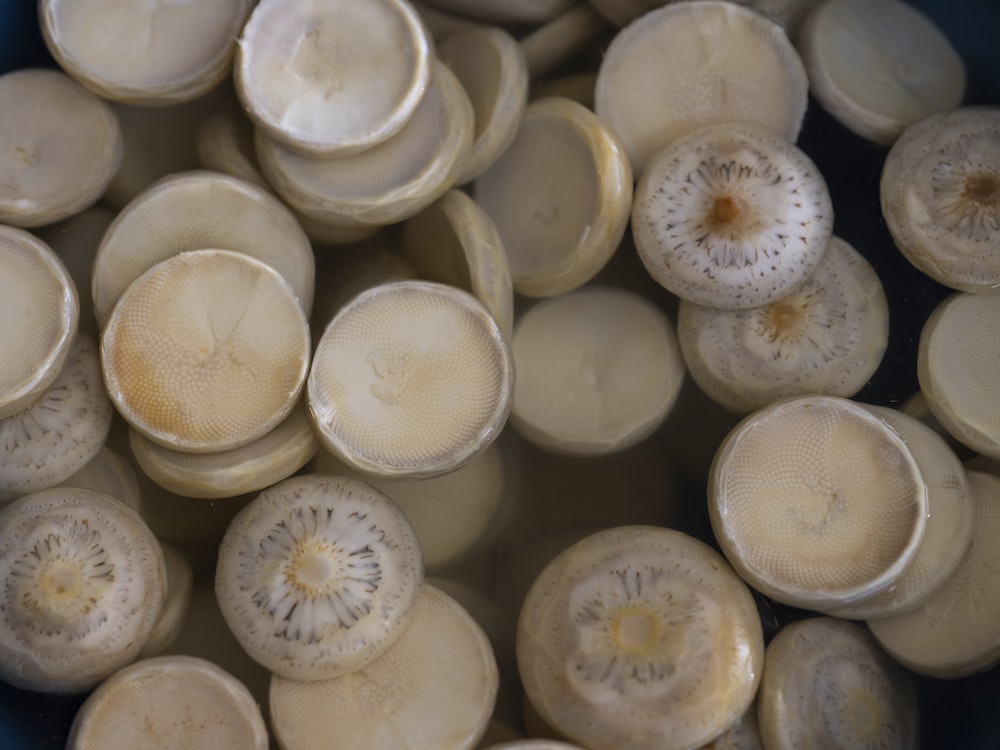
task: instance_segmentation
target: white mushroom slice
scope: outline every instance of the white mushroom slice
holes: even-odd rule
[[[101,449],[108,435],[113,415],[113,406],[103,386],[97,345],[89,336],[81,335],[75,340],[68,357],[54,382],[39,396],[20,411],[0,420],[0,506],[19,496],[58,485],[87,464]]]
[[[609,28],[605,19],[586,3],[582,3],[570,9],[521,38],[520,45],[526,58],[531,80],[536,80],[546,76],[598,41]]]
[[[427,0],[428,4],[436,8],[478,20],[500,23],[543,23],[570,9],[577,0]]]
[[[859,603],[891,586],[912,561],[925,533],[928,508],[927,487],[912,452],[894,429],[861,406],[843,397],[803,396],[777,402],[746,417],[726,436],[715,457],[709,479],[709,511],[715,537],[727,558],[750,585],[780,602],[817,611]]]
[[[637,176],[655,153],[678,138],[704,126],[722,123],[742,123],[762,128],[777,138],[793,143],[798,137],[808,101],[808,80],[802,61],[783,30],[762,16],[735,3],[718,0],[673,3],[643,16],[615,35],[601,62],[595,92],[595,112],[621,139]]]
[[[101,328],[106,325],[115,304],[132,282],[157,263],[185,251],[215,248],[243,253],[267,264],[280,273],[292,288],[306,315],[311,309],[314,293],[315,261],[309,240],[290,211],[270,193],[255,185],[221,173],[198,170],[172,175],[159,181],[134,199],[120,212],[105,234],[94,261],[91,286],[95,312]]]
[[[282,422],[257,440],[228,451],[195,454],[171,449],[157,444],[132,428],[129,432],[129,443],[135,460],[146,475],[163,488],[186,497],[216,499],[258,491],[290,476],[304,466],[315,454],[319,447],[304,400],[300,399],[299,403]]]
[[[655,156],[638,180],[632,212],[632,229],[639,256],[649,273],[657,282],[683,299],[707,306],[730,309],[755,307],[780,300],[795,290],[818,265],[832,235],[833,207],[823,176],[806,154],[793,145],[754,126],[725,124],[701,128],[675,140]]]
[[[584,455],[612,453],[644,440],[663,422],[675,402],[686,373],[673,325],[655,305],[632,291],[610,287],[587,287],[537,303],[519,319],[511,344],[517,377],[511,414],[512,424],[523,437],[547,450]]]
[[[112,109],[63,72],[49,69],[25,69],[0,75],[0,153],[5,154],[0,166],[0,222],[21,227],[41,226],[66,218],[87,208],[98,200],[121,165],[123,156],[123,140],[120,126]]]
[[[167,650],[178,637],[184,626],[191,607],[193,592],[193,572],[191,564],[183,554],[171,545],[161,543],[165,564],[166,584],[165,603],[151,634],[140,653],[140,658],[146,658],[158,655]]]
[[[828,0],[817,5],[805,20],[796,41],[808,74],[811,92],[823,107],[845,126],[859,135],[880,144],[889,145],[911,124],[935,113],[949,111],[959,106],[963,100],[966,81],[964,63],[942,32],[924,15],[910,4],[899,0]]]
[[[562,734],[588,748],[650,750],[689,748],[706,743],[734,723],[749,707],[760,680],[764,651],[762,629],[751,592],[715,550],[678,530],[631,525],[607,530],[588,536],[553,559],[532,585],[522,607],[517,632],[517,659],[526,694],[546,722]]]
[[[74,718],[66,750],[104,750],[108,748],[142,747],[147,750],[268,750],[268,733],[260,709],[243,683],[210,661],[192,656],[174,655],[149,658],[135,663],[115,674],[89,696]]]
[[[237,36],[253,5],[252,0],[214,0],[210,3],[176,2],[169,0],[149,0],[139,3],[117,0],[42,0],[39,6],[39,18],[46,45],[61,67],[101,97],[141,105],[162,105],[194,99],[212,88],[230,73]]]
[[[41,395],[57,378],[66,360],[78,331],[79,319],[79,302],[77,290],[66,268],[49,246],[25,231],[11,227],[0,226],[0,316],[3,320],[0,334],[0,420],[14,415]]]
[[[884,748],[888,750],[904,750],[919,746],[919,728],[916,692],[908,674],[883,653],[867,631],[859,625],[837,619],[820,617],[797,621],[782,628],[767,647],[759,698],[758,715],[764,746],[770,748]]]
[[[534,297],[551,296],[575,289],[590,280],[607,262],[624,236],[632,203],[632,173],[619,141],[590,110],[571,100],[555,97],[533,101],[526,109],[516,139],[474,184],[473,196],[495,222],[508,256],[514,289],[521,294]]]
[[[881,281],[870,263],[845,241],[833,236],[814,271],[789,294],[778,301],[747,309],[726,310],[681,300],[678,312],[678,337],[686,365],[700,388],[722,407],[743,415],[784,397],[814,393],[851,397],[869,381],[881,362],[889,340],[889,306]]]
[[[330,156],[361,152],[398,133],[416,110],[429,84],[434,44],[416,12],[406,0],[331,0],[320,4],[310,0],[264,0],[257,5],[243,29],[233,72],[237,91],[252,119],[268,136],[304,153]]]
[[[107,495],[78,488],[54,488],[23,496],[0,511],[0,568],[5,571],[0,604],[0,679],[10,684],[35,691],[67,693],[84,691],[135,659],[152,632],[165,602],[165,565],[159,543],[135,511]]]
[[[493,316],[504,335],[509,338],[513,330],[514,309],[513,290],[509,265],[503,244],[495,225],[483,209],[465,193],[458,190],[451,190],[436,202],[409,220],[403,230],[401,252],[404,259],[410,262],[422,278],[452,285],[472,292]]]
[[[309,366],[310,339],[306,317],[292,288],[273,268],[245,254],[221,250],[200,250],[181,253],[153,266],[130,285],[116,304],[101,339],[102,368],[107,389],[121,416],[149,439],[167,447],[199,453],[229,450],[263,437],[290,413],[302,391]]]
[[[880,186],[882,214],[897,247],[915,267],[946,286],[967,292],[994,293],[1000,285],[1000,261],[995,249],[1000,239],[1000,108],[977,108],[969,107],[931,116],[907,128],[891,149],[883,167]]]
[[[975,515],[972,544],[963,560],[947,581],[926,599],[917,610],[891,617],[868,621],[869,629],[884,649],[895,659],[912,671],[942,679],[958,678],[990,669],[1000,662],[1000,547],[996,543],[1000,529],[1000,477],[977,471],[968,471]]]
[[[995,379],[996,365],[1000,358],[1000,296],[959,292],[940,303],[923,326],[917,354],[917,372],[921,391],[933,415],[955,439],[979,453],[994,458],[1000,458],[1000,386]]]
[[[453,34],[437,46],[437,57],[446,64],[458,78],[470,100],[474,115],[473,146],[456,180],[456,184],[464,184],[480,176],[503,152],[515,138],[527,101],[529,73],[525,55],[517,41],[508,33],[499,27],[481,26]]]
[[[230,629],[250,656],[274,673],[294,680],[327,680],[367,666],[395,642],[410,621],[411,607],[424,575],[415,532],[398,506],[373,487],[353,478],[301,475],[277,483],[257,497],[233,519],[220,545],[215,581],[217,600]]]
[[[339,311],[320,338],[307,384],[308,402],[320,442],[330,452],[356,469],[374,475],[417,478],[437,475],[456,469],[496,439],[507,420],[513,388],[513,364],[508,344],[493,317],[471,294],[448,285],[421,281],[400,281],[378,286],[356,296]]]
[[[499,674],[490,643],[482,629],[460,605],[444,593],[425,583],[414,601],[410,621],[392,647],[364,668],[336,679],[317,682],[301,682],[274,675],[270,690],[271,724],[280,746],[286,750],[318,750],[329,747],[332,736],[341,747],[371,748],[404,747],[410,750],[473,750],[486,729],[498,691]]]
[[[973,498],[962,463],[944,440],[932,429],[918,420],[893,409],[870,405],[862,405],[899,434],[914,455],[928,488],[928,512],[925,535],[912,562],[888,589],[861,604],[829,607],[829,614],[848,619],[880,618],[916,609],[924,600],[945,583],[960,564],[972,542],[974,510]]]

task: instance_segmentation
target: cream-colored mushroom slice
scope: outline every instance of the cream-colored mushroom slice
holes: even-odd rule
[[[829,396],[801,396],[780,401],[746,416],[726,437],[716,453],[709,477],[709,510],[714,535],[727,559],[751,586],[782,603],[823,612],[828,608],[858,604],[892,586],[914,558],[925,533],[928,509],[927,488],[920,468],[903,438],[889,424],[848,399]]]
[[[93,458],[67,478],[55,486],[74,487],[96,491],[111,496],[132,508],[142,515],[144,511],[139,478],[131,462],[105,443]],[[97,356],[95,347],[95,360]],[[94,366],[99,368],[99,363]]]
[[[210,249],[183,252],[155,265],[128,286],[113,310],[101,338],[101,359],[106,388],[121,416],[143,435],[165,447],[197,453],[225,451],[250,443],[276,427],[292,410],[304,386],[310,360],[310,340],[306,317],[292,287],[271,266],[242,253]]]
[[[65,267],[50,247],[26,231],[12,227],[0,226],[0,310],[4,323],[0,330],[0,349],[4,354],[0,359],[0,419],[8,418],[28,406],[46,390],[59,376],[77,334],[79,325],[79,297],[73,281]]]
[[[220,545],[214,585],[220,608],[233,634],[252,658],[276,674],[294,680],[328,680],[365,667],[391,646],[406,629],[423,575],[418,539],[404,514],[392,500],[368,484],[352,478],[310,474],[288,478],[264,491],[233,519]]]
[[[589,0],[589,4],[599,13],[610,22],[620,27],[626,26],[636,19],[645,14],[672,1],[670,0]]]
[[[770,748],[813,747],[837,747],[848,748],[877,747],[898,750],[916,747],[920,742],[916,692],[909,676],[883,652],[865,629],[854,623],[827,617],[796,621],[782,628],[767,647],[758,701],[758,717],[764,746]]]
[[[722,0],[671,3],[641,17],[614,36],[601,62],[595,92],[595,112],[621,138],[635,174],[640,175],[653,155],[678,138],[704,126],[722,123],[740,123],[758,127],[785,141],[795,142],[802,125],[808,100],[808,80],[802,61],[782,28],[751,10]]]
[[[319,245],[332,246],[340,246],[353,244],[370,239],[382,228],[378,225],[369,225],[349,220],[342,219],[331,221],[307,216],[299,212],[295,212],[299,223],[311,241]]]
[[[228,174],[266,189],[270,189],[259,167],[254,146],[254,127],[234,95],[221,97],[217,107],[205,118],[196,131],[195,144],[199,162],[203,168]]]
[[[282,422],[258,439],[228,451],[196,454],[167,448],[150,440],[134,429],[129,430],[129,444],[137,464],[147,476],[162,487],[185,497],[215,499],[259,491],[295,473],[311,459],[319,448],[304,399],[300,398],[298,404]]]
[[[528,64],[521,46],[509,33],[496,26],[479,26],[451,35],[437,46],[437,55],[458,78],[470,100],[474,115],[474,130],[472,147],[456,180],[456,184],[464,184],[480,176],[503,152],[515,138],[526,105],[529,80]]]
[[[362,152],[398,133],[416,110],[428,87],[433,59],[433,42],[415,9],[406,0],[333,0],[319,4],[309,0],[264,0],[256,6],[243,29],[234,66],[234,77],[238,94],[251,117],[270,137],[303,153],[330,156]]]
[[[146,658],[162,654],[175,642],[184,626],[191,607],[193,592],[193,572],[191,564],[181,552],[171,545],[160,542],[165,562],[166,588],[164,605],[151,634],[140,653],[140,658]]]
[[[520,45],[526,58],[531,80],[543,78],[598,42],[610,28],[606,20],[586,2],[573,7],[521,38]]]
[[[181,747],[191,750],[268,750],[268,733],[261,711],[244,684],[212,662],[194,656],[172,655],[143,659],[123,669],[99,686],[80,707],[71,727],[66,750],[102,750],[108,748],[141,747],[150,750],[173,750]]]
[[[485,750],[583,750],[580,746],[556,740],[532,738],[516,740],[491,745]]]
[[[1000,662],[1000,548],[996,543],[1000,529],[1000,477],[977,471],[968,471],[975,511],[973,542],[966,556],[947,581],[926,599],[917,610],[896,616],[867,621],[867,625],[882,647],[896,660],[912,671],[944,679],[958,678],[990,669]]]
[[[5,572],[0,605],[0,680],[19,687],[43,692],[64,693],[84,692],[136,658],[152,632],[165,602],[165,564],[159,543],[135,511],[107,495],[79,488],[54,488],[23,496],[0,511],[0,566]]]
[[[89,207],[99,199],[122,163],[124,146],[121,128],[113,109],[60,70],[24,69],[0,75],[0,150],[6,157],[0,165],[0,223],[32,228],[62,220]]]
[[[759,723],[757,717],[757,704],[755,700],[744,714],[729,728],[710,742],[703,746],[702,750],[765,750],[760,734]]]
[[[410,0],[410,3],[419,15],[435,42],[441,42],[452,34],[478,27],[482,23],[465,16],[439,9],[420,0]]]
[[[87,464],[101,449],[107,439],[113,416],[113,406],[103,386],[97,344],[89,336],[80,334],[74,342],[69,355],[54,382],[32,402],[21,410],[0,420],[0,506],[19,496],[51,487],[61,483]]]
[[[703,305],[729,309],[757,307],[789,296],[818,266],[832,235],[833,206],[825,180],[811,159],[794,145],[755,126],[724,124],[701,128],[676,140],[653,157],[636,186],[631,225],[637,250],[645,268],[657,282],[681,298]]]
[[[215,0],[210,3],[173,2],[169,0],[155,0],[139,3],[116,0],[42,0],[39,5],[39,18],[46,46],[62,68],[102,98],[142,105],[163,105],[194,99],[209,90],[230,74],[237,36],[253,6],[252,0]]]
[[[321,445],[353,468],[372,475],[413,478],[434,476],[456,469],[496,440],[509,415],[514,375],[510,349],[494,318],[470,293],[448,285],[423,281],[401,281],[377,286],[353,298],[336,315],[322,334],[308,379],[306,396]]]
[[[215,248],[242,253],[272,266],[288,282],[306,314],[311,310],[314,294],[315,261],[309,240],[290,211],[269,192],[251,183],[217,172],[197,170],[171,175],[159,181],[134,199],[120,212],[103,237],[94,262],[91,285],[95,312],[100,326],[106,325],[115,304],[131,283],[157,263],[187,251]]]
[[[829,607],[828,613],[842,618],[858,620],[884,617],[916,609],[924,600],[945,583],[959,565],[972,543],[974,510],[973,499],[963,465],[945,441],[927,425],[896,410],[872,405],[862,405],[900,435],[914,455],[926,483],[928,492],[928,512],[925,535],[912,562],[888,589],[861,604]]]
[[[529,103],[514,141],[473,186],[473,196],[495,222],[508,256],[514,289],[521,294],[534,297],[554,296],[574,289],[589,281],[607,263],[625,234],[632,202],[632,172],[618,139],[590,110],[571,100],[555,97]]]
[[[519,670],[528,697],[546,722],[569,738],[589,748],[632,748],[636,750],[696,747],[714,738],[737,720],[750,705],[760,680],[764,646],[761,626],[751,592],[716,551],[704,543],[677,530],[628,525],[591,534],[553,559],[532,584],[520,613],[516,645]]]
[[[477,20],[494,22],[499,24],[516,23],[544,23],[572,7],[576,0],[427,0],[429,5],[439,9]]]
[[[483,208],[465,193],[458,190],[451,190],[437,201],[409,220],[404,227],[400,249],[402,257],[411,263],[422,278],[452,285],[472,292],[493,316],[504,335],[509,338],[513,330],[514,309],[513,290],[509,265],[502,241],[495,225]]]
[[[889,340],[889,305],[879,276],[863,256],[842,239],[833,236],[815,269],[802,284],[778,301],[748,309],[720,309],[681,299],[678,311],[678,336],[685,363],[700,388],[721,406],[741,415],[785,397],[813,393],[851,397],[869,381],[881,362]]]
[[[610,453],[632,446],[650,435],[664,420],[677,399],[686,371],[672,323],[653,303],[626,289],[590,286],[540,302],[526,312],[517,323],[511,345],[517,377],[510,422],[524,438],[548,450],[583,455]]]
[[[482,629],[464,609],[448,595],[424,583],[414,601],[410,621],[397,640],[382,655],[362,669],[331,680],[305,683],[274,675],[270,690],[271,725],[280,746],[286,750],[317,750],[329,746],[331,736],[343,747],[371,748],[396,746],[417,750],[473,750],[487,727],[497,694],[499,678],[496,662],[489,641]]]
[[[889,152],[881,174],[880,190],[882,214],[897,247],[916,268],[948,287],[973,293],[994,293],[1000,284],[1000,263],[995,250],[1000,235],[1000,107],[966,107],[928,117],[908,127]]]
[[[388,139],[363,152],[341,157],[321,159],[299,154],[270,138],[261,129],[257,130],[256,149],[262,170],[274,189],[296,210],[313,219],[348,226],[360,224],[384,225],[404,220],[434,201],[454,184],[472,148],[474,124],[472,105],[460,82],[445,64],[435,61],[432,79],[416,111],[401,130]]]
[[[850,130],[876,143],[889,145],[911,124],[935,113],[949,111],[959,106],[963,100],[966,80],[964,63],[947,38],[925,15],[908,3],[897,0],[829,0],[815,6],[803,23],[796,42],[807,71],[811,92],[825,109]]]
[[[957,292],[939,304],[924,324],[917,352],[917,373],[921,391],[933,415],[955,439],[977,452],[993,458],[1000,458],[1000,390],[993,376],[1000,353],[1000,296]]]

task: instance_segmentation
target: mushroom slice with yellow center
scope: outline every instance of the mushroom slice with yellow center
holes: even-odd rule
[[[681,532],[660,527],[626,526],[595,532],[556,556],[534,581],[523,603],[517,628],[516,657],[527,697],[548,724],[571,740],[596,750],[626,747],[636,750],[676,750],[704,745],[735,722],[748,708],[759,684],[763,659],[763,635],[751,591],[717,553],[704,543]]]
[[[495,320],[470,293],[447,285],[422,281],[400,281],[377,286],[356,296],[337,313],[320,338],[307,384],[309,406],[321,445],[352,467],[369,474],[400,477],[429,477],[456,469],[496,439],[504,425],[510,409],[514,372],[509,347]]]
[[[415,598],[409,623],[387,651],[363,668],[328,681],[304,682],[273,675],[269,692],[272,726],[280,746],[286,750],[317,750],[328,747],[332,736],[341,747],[372,748],[403,747],[413,750],[473,750],[486,729],[498,691],[499,679],[496,661],[488,638],[469,613],[448,595],[425,583]]]
[[[415,10],[404,0],[333,0],[319,4],[310,0],[264,0],[256,6],[241,34],[234,70],[237,91],[251,117],[270,137],[304,153],[329,156],[364,151],[396,134],[413,115],[429,84],[434,44]]]
[[[656,154],[638,180],[632,212],[632,230],[640,258],[653,279],[680,297],[705,306],[730,309],[757,307],[785,298],[817,268],[832,235],[833,207],[824,178],[806,154],[793,145],[754,126],[725,124],[702,128],[676,140]]]
[[[797,37],[797,44],[808,73],[811,91],[823,107],[857,135],[888,146],[911,124],[933,114],[952,110],[961,104],[965,90],[965,69],[962,60],[941,31],[925,16],[910,4],[899,0],[829,0],[816,6],[805,20]]]
[[[301,475],[279,482],[259,495],[233,519],[220,545],[215,584],[217,599],[228,626],[250,656],[275,674],[294,680],[327,680],[364,667],[389,648],[410,621],[411,607],[424,575],[418,541],[403,512],[389,498],[365,483],[348,477]]]
[[[930,116],[908,127],[889,152],[882,171],[880,186],[881,205],[883,216],[897,247],[914,266],[937,281],[951,288],[976,293],[995,293],[1000,285],[1000,261],[995,249],[1000,239],[1000,107],[968,107]]]
[[[107,748],[141,747],[148,750],[268,750],[268,734],[261,711],[248,690],[239,680],[212,662],[194,656],[170,655],[144,659],[123,669],[98,687],[81,706],[71,727],[67,750],[103,750]]]
[[[83,489],[55,488],[23,496],[0,511],[0,567],[5,571],[0,603],[0,678],[12,685],[43,692],[83,692],[136,658],[149,638],[164,605],[166,584],[163,554],[155,537],[135,511],[109,496]]]
[[[79,320],[79,301],[75,286],[65,267],[48,245],[23,230],[0,226],[0,315],[4,322],[0,332],[0,419],[9,417],[28,405],[49,387],[59,375],[78,330]]]
[[[0,222],[25,227],[42,226],[71,216],[97,202],[122,164],[124,146],[121,128],[112,108],[61,71],[45,69],[25,69],[0,75],[0,152],[5,156],[0,165]]]
[[[131,201],[118,215],[105,233],[94,261],[91,283],[95,314],[101,327],[106,324],[114,305],[131,283],[155,264],[185,251],[215,248],[243,253],[270,265],[287,280],[307,315],[311,309],[314,293],[315,262],[310,243],[291,211],[272,195],[258,186],[218,172],[195,170],[172,175],[162,179]]]
[[[649,12],[619,32],[608,47],[600,65],[595,92],[595,112],[621,138],[636,175],[641,173],[652,155],[681,136],[708,125],[729,122],[756,126],[787,142],[795,142],[802,126],[808,99],[808,79],[800,57],[782,29],[759,14],[733,3],[714,0],[674,3]]]
[[[914,558],[924,536],[928,509],[927,488],[921,470],[907,444],[890,425],[848,399],[829,396],[801,396],[780,401],[746,416],[724,439],[713,461],[709,481],[709,510],[714,534],[725,555],[745,580],[763,593],[785,604],[820,611],[859,603],[891,586]]]
[[[681,300],[678,312],[678,336],[685,361],[699,387],[725,409],[744,414],[784,397],[812,393],[853,397],[877,370],[889,341],[889,306],[880,279],[870,264],[843,239],[832,237],[816,268],[801,285],[779,301],[748,309],[726,310]]]
[[[590,110],[569,99],[554,97],[534,101],[526,108],[516,139],[473,185],[473,195],[498,227],[509,261],[515,292],[534,297],[550,296],[573,290],[592,278],[607,263],[625,234],[632,202],[632,172],[618,139]]]
[[[513,334],[512,348],[517,376],[511,415],[512,424],[523,437],[544,448],[558,452],[588,455],[616,452],[635,444],[651,434],[662,423],[677,399],[686,372],[672,324],[653,303],[628,290],[609,287],[587,287],[540,302],[522,316]]]
[[[208,91],[230,73],[236,38],[253,5],[252,0],[215,0],[210,3],[174,2],[170,0],[149,0],[139,3],[117,0],[42,0],[39,9],[39,18],[47,47],[63,69],[103,98],[143,105],[163,105],[192,99]]]
[[[764,746],[769,748],[818,747],[908,749],[919,745],[919,725],[916,693],[909,675],[888,657],[864,628],[856,624],[826,616],[797,621],[782,628],[767,647],[759,696],[758,715]]]
[[[955,439],[983,455],[1000,459],[1000,386],[996,379],[996,364],[1000,359],[1000,296],[958,292],[940,303],[925,323],[920,338],[917,360],[917,372],[921,391],[933,415]]]
[[[113,406],[103,386],[97,345],[89,336],[81,335],[74,342],[70,354],[54,382],[39,396],[21,411],[0,420],[0,506],[19,496],[58,485],[90,462],[101,451],[109,432],[113,415]]]
[[[118,301],[103,332],[101,344],[102,366],[107,389],[120,414],[146,437],[166,447],[199,453],[229,450],[258,439],[272,429],[291,412],[303,388],[309,365],[310,340],[306,318],[293,289],[273,268],[244,254],[211,249],[185,252],[158,263],[133,282]]]

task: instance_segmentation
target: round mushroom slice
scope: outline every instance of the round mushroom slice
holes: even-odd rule
[[[72,693],[85,691],[135,659],[149,638],[164,606],[166,588],[164,559],[159,543],[135,511],[110,496],[84,489],[55,488],[23,496],[0,511],[0,568],[6,572],[0,593],[0,679],[18,687],[43,692]]]
[[[961,105],[965,91],[965,69],[962,60],[941,31],[924,15],[910,4],[899,0],[829,0],[816,6],[805,20],[796,40],[808,74],[811,92],[825,109],[852,131],[879,144],[890,145],[909,125],[935,113],[949,111]]]
[[[883,653],[869,633],[859,625],[831,618],[812,618],[795,622],[783,627],[767,647],[758,702],[758,717],[764,746],[769,748],[818,747],[909,749],[919,745],[919,722],[916,692],[908,674]]]
[[[397,133],[414,114],[429,84],[434,44],[414,8],[404,0],[333,0],[319,4],[310,0],[264,0],[255,7],[241,34],[234,70],[237,91],[250,116],[270,137],[304,153],[326,156],[343,155],[367,150]]]
[[[171,655],[144,659],[123,669],[99,686],[80,707],[71,727],[66,750],[103,750],[107,748],[141,747],[148,750],[174,750],[182,747],[188,750],[268,750],[267,729],[260,709],[244,684],[215,664],[202,658],[184,655]]]
[[[16,228],[0,226],[0,312],[4,322],[0,330],[0,350],[4,353],[0,360],[0,419],[10,417],[39,397],[59,376],[78,331],[79,321],[79,301],[75,286],[65,267],[50,247],[27,232]]]
[[[804,396],[779,401],[746,417],[724,439],[712,464],[709,481],[709,512],[715,537],[728,560],[752,587],[785,604],[820,611],[860,603],[890,587],[914,558],[925,533],[928,508],[927,487],[919,466],[906,443],[891,426],[849,399],[827,396]]]
[[[388,650],[361,670],[321,682],[303,682],[273,675],[270,690],[271,725],[281,747],[287,750],[317,750],[328,746],[334,736],[339,746],[359,748],[404,747],[410,750],[473,750],[486,729],[498,693],[499,679],[497,664],[488,638],[469,613],[448,595],[425,583],[413,602],[410,622]]]
[[[917,353],[917,372],[920,388],[932,414],[955,439],[979,453],[994,458],[1000,458],[1000,384],[995,380],[996,364],[1000,359],[1000,296],[974,294],[959,292],[940,303],[923,326]]]
[[[685,362],[698,386],[719,405],[737,414],[746,414],[784,397],[814,393],[850,397],[867,383],[881,362],[889,340],[889,305],[879,276],[865,258],[841,238],[832,237],[815,270],[798,287],[778,301],[747,309],[720,309],[681,299],[678,311],[678,337]]]
[[[632,212],[632,230],[639,255],[648,272],[660,284],[683,299],[706,306],[728,309],[758,307],[789,296],[818,266],[832,235],[833,207],[823,176],[806,154],[787,141],[749,125],[725,124],[701,128],[676,140],[656,154],[638,180]]]
[[[474,182],[473,195],[496,225],[508,256],[514,290],[531,297],[553,296],[577,288],[589,280],[607,263],[624,236],[632,203],[632,172],[617,137],[587,108],[569,99],[553,97],[534,101],[527,106],[516,138],[490,168]]]
[[[46,46],[62,68],[101,97],[141,105],[161,105],[190,100],[210,90],[230,73],[237,36],[253,5],[252,0],[215,0],[210,3],[173,2],[166,0],[139,3],[117,0],[42,0],[38,11]]]
[[[225,620],[249,656],[275,674],[294,680],[328,680],[369,665],[404,632],[424,573],[417,537],[402,511],[388,497],[363,482],[347,477],[301,475],[279,482],[260,494],[232,520],[220,545],[215,580],[216,595]]]
[[[309,405],[320,442],[327,450],[359,471],[376,475],[413,478],[434,476],[456,469],[496,439],[507,420],[513,388],[513,364],[508,344],[491,314],[468,292],[436,282],[401,281],[379,285],[354,297],[333,318],[319,341],[306,387]]]
[[[0,222],[17,226],[32,227],[53,223],[86,209],[100,198],[122,163],[125,146],[117,117],[109,105],[92,94],[63,72],[49,69],[24,69],[0,75],[0,151],[5,157],[0,164]]]
[[[761,625],[751,592],[715,550],[680,531],[658,527],[626,526],[593,533],[554,558],[536,579],[525,599],[518,622],[516,647],[518,666],[527,696],[547,723],[569,739],[596,750],[627,747],[636,750],[676,750],[704,745],[734,723],[749,707],[760,680],[764,649]]]
[[[908,127],[889,152],[881,174],[880,195],[883,216],[898,249],[919,270],[948,287],[974,293],[995,293],[1000,285],[1000,260],[995,250],[1000,238],[1000,107],[968,107],[930,116]]]
[[[721,123],[741,123],[755,126],[786,142],[795,142],[801,129],[808,100],[808,79],[800,57],[781,28],[752,10],[719,0],[673,3],[645,14],[617,34],[602,57],[595,90],[595,110],[600,119],[621,138],[635,174],[641,174],[652,155],[675,140],[701,127]]]
[[[209,249],[181,253],[157,264],[133,282],[118,301],[103,332],[101,344],[102,367],[107,390],[121,415],[146,437],[166,447],[196,453],[226,451],[254,441],[273,429],[291,412],[303,388],[309,365],[310,344],[307,320],[297,297],[286,281],[272,267],[241,253]]]

